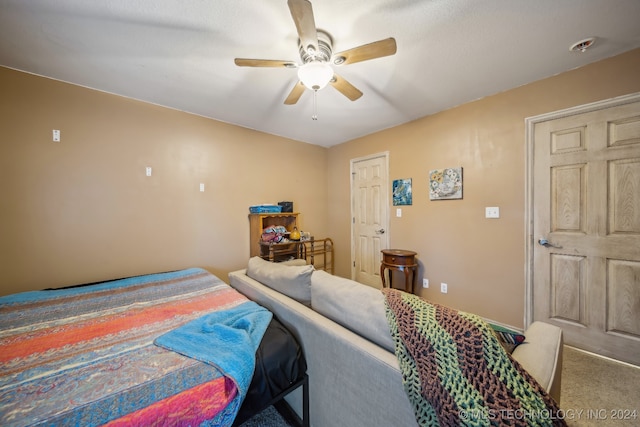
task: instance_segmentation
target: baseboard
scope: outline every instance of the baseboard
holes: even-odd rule
[[[516,327],[500,322],[484,317],[481,318],[486,322],[490,324],[492,324],[522,333],[524,333],[523,329],[518,327]]]
[[[633,368],[638,369],[640,369],[640,366],[635,365],[627,362],[622,361],[606,356],[605,356],[585,350],[565,344],[564,346],[573,350],[595,357],[613,362],[619,364]]]

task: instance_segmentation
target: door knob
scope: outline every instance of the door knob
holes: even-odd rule
[[[542,238],[537,242],[541,245],[548,248],[557,248],[559,249],[563,247],[558,245],[553,244],[546,239]]]
[[[385,230],[381,228],[382,229],[376,230],[375,229],[376,234],[384,234],[385,232]]]

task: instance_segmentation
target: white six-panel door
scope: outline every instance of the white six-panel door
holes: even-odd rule
[[[388,211],[389,201],[388,164],[388,153],[383,153],[351,161],[352,183],[351,191],[352,205],[352,278],[361,283],[380,288],[381,284],[380,270],[381,260],[381,249],[388,249]]]

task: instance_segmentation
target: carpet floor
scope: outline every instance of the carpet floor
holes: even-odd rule
[[[562,375],[560,407],[564,412],[565,419],[570,427],[588,427],[592,426],[603,427],[612,427],[640,426],[640,368],[584,352],[565,345],[563,355],[563,368]]]
[[[292,410],[288,405],[281,400],[273,405],[268,407],[264,410],[243,423],[239,427],[302,427],[302,421]]]
[[[243,423],[240,427],[292,427],[282,416],[276,409],[274,406],[269,406],[264,410]]]

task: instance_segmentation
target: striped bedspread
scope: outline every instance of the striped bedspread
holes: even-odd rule
[[[235,384],[214,367],[153,344],[155,338],[188,322],[211,312],[236,307],[248,300],[216,277],[201,269],[190,269],[181,271],[136,277],[82,287],[48,291],[25,292],[0,298],[0,426],[92,426],[215,425],[238,392]]]

